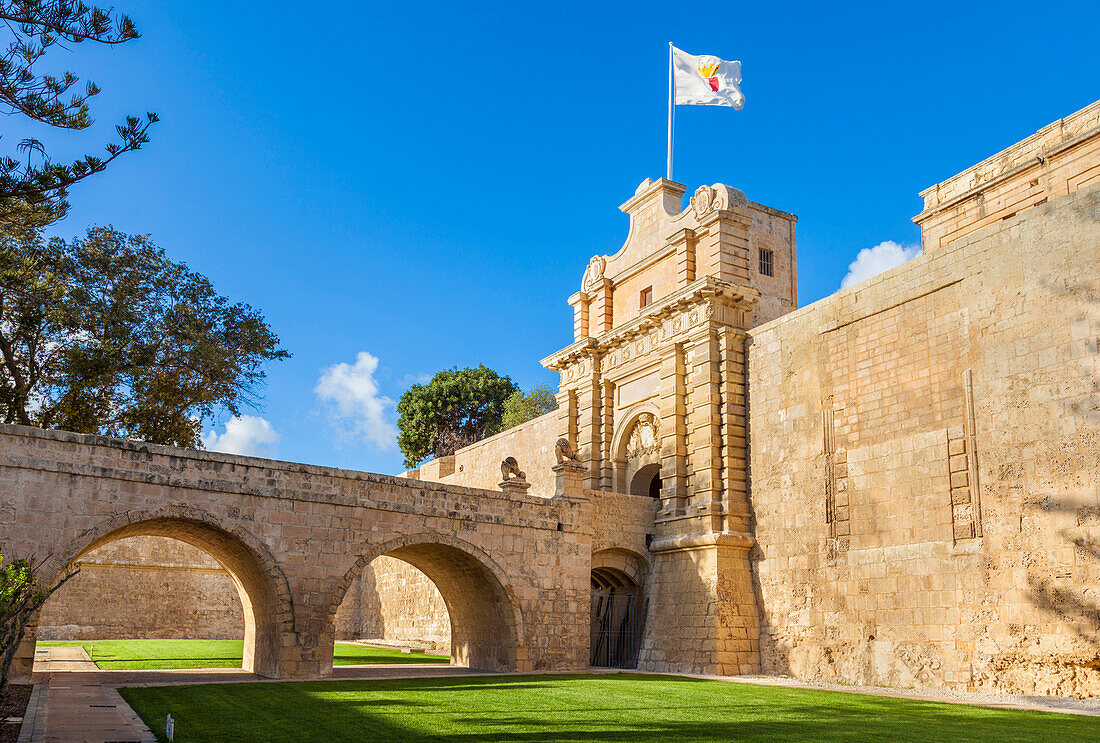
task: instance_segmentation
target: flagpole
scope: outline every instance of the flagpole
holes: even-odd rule
[[[671,181],[673,169],[673,147],[674,125],[674,77],[673,54],[673,44],[670,40],[669,45],[669,74],[668,107],[667,150],[667,161],[666,178]]]

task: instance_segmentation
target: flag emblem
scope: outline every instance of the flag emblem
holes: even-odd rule
[[[745,99],[740,89],[741,77],[741,63],[737,61],[727,61],[713,55],[692,55],[675,47],[670,47],[673,78],[671,85],[674,105],[710,105],[727,106],[740,110]]]
[[[715,76],[719,66],[716,62],[706,62],[698,65],[697,67],[701,75],[708,83],[712,92],[717,92],[720,87],[720,83],[719,78]]]

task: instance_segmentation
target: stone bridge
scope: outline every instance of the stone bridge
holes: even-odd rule
[[[636,582],[648,569],[647,535],[653,531],[654,502],[651,498],[582,490],[581,476],[567,465],[557,465],[557,495],[542,498],[328,468],[168,447],[0,424],[0,545],[5,557],[44,558],[43,578],[59,579],[68,564],[108,542],[132,536],[168,536],[205,550],[232,575],[243,605],[245,620],[245,669],[269,678],[308,678],[331,674],[334,646],[334,616],[348,588],[371,559],[387,554],[412,564],[434,581],[446,604],[452,627],[452,663],[490,670],[580,669],[589,665],[591,570],[620,570]],[[35,645],[32,626],[12,668],[16,679],[29,673]],[[172,601],[171,595],[139,599]]]

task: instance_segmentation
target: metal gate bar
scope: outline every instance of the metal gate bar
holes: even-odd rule
[[[638,595],[598,592],[592,594],[591,615],[591,666],[635,669],[637,662],[643,636],[648,600]]]

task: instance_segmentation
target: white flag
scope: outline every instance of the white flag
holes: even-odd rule
[[[692,55],[673,47],[675,105],[711,105],[728,106],[740,111],[745,101],[739,86],[741,79],[741,63],[737,61],[726,61],[712,55]]]

